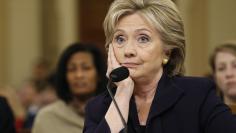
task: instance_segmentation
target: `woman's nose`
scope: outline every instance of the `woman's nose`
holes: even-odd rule
[[[135,44],[131,41],[129,41],[125,46],[125,50],[124,51],[125,57],[132,57],[136,56],[137,53],[136,50]]]
[[[233,77],[235,72],[234,72],[232,68],[228,67],[226,70],[226,78],[232,78]]]
[[[79,78],[83,77],[84,75],[84,71],[82,70],[77,70],[76,73],[76,77]]]

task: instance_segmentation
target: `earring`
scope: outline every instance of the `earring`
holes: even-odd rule
[[[168,59],[166,58],[164,58],[162,62],[163,65],[166,65],[168,63]]]

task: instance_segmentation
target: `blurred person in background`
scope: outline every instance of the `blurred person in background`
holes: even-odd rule
[[[106,79],[105,74],[106,69],[103,56],[97,48],[92,45],[81,43],[76,43],[67,47],[60,57],[57,67],[57,71],[56,75],[57,81],[57,85],[56,87],[59,100],[56,102],[42,109],[37,116],[33,128],[33,133],[82,133],[84,122],[84,117],[85,109],[84,111],[85,106],[89,99],[90,99],[97,94],[104,91]]]
[[[220,92],[221,93],[219,93],[223,100],[225,104],[229,105],[232,109],[235,114],[236,112],[235,108],[236,106],[236,42],[226,42],[228,43],[224,43],[219,46],[215,48],[210,58],[210,65],[213,73],[213,77],[217,85]]]
[[[34,122],[34,120],[38,112],[41,108],[55,99],[55,92],[51,91],[53,89],[49,89],[51,85],[52,84],[48,81],[49,73],[49,66],[48,62],[44,59],[42,58],[38,58],[40,59],[37,59],[33,66],[32,70],[32,74],[30,78],[28,80],[24,81],[22,87],[18,90],[18,94],[20,101],[23,106],[25,110],[25,115],[22,126],[20,130],[21,133],[26,133],[30,132]]]
[[[37,97],[38,93],[37,95],[37,91],[34,86],[32,82],[28,81],[25,81],[22,85],[18,91],[18,95],[20,99],[20,101],[23,106],[26,110],[33,104],[35,97]]]
[[[23,122],[20,132],[22,133],[26,133],[31,132],[31,128],[32,128],[35,117],[41,106],[40,99],[40,90],[36,88],[35,84],[31,81],[25,81],[22,86],[18,91],[18,93],[19,99],[21,103],[24,108],[25,112],[25,116]]]
[[[20,131],[22,133],[26,133],[30,132],[34,122],[34,120],[39,110],[45,106],[57,100],[57,98],[55,86],[55,74],[53,73],[49,75],[48,76],[43,83],[44,85],[39,88],[35,86],[34,82],[26,81],[23,86],[18,92],[18,95],[21,102],[25,110],[25,115],[22,126],[20,127],[19,125]]]
[[[46,85],[42,91],[40,93],[40,99],[41,107],[43,107],[47,105],[56,101],[57,100],[56,87],[56,75],[53,71],[52,73],[50,73],[46,79]]]
[[[49,73],[49,64],[47,60],[43,58],[38,58],[40,59],[37,59],[33,66],[32,71],[32,76],[30,80],[31,80],[35,87],[39,90],[43,88],[45,88],[46,84],[46,81],[48,77]]]

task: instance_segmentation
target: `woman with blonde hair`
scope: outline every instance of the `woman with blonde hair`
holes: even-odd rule
[[[104,21],[104,29],[106,37],[106,47],[108,50],[108,63],[107,75],[110,75],[111,71],[122,66],[128,69],[130,74],[126,79],[115,83],[117,87],[115,90],[112,89],[117,104],[111,100],[108,92],[103,93],[92,100],[88,103],[86,108],[84,133],[116,133],[120,132],[137,133],[204,133],[234,133],[236,130],[236,122],[228,107],[222,103],[220,99],[216,97],[214,90],[215,86],[212,82],[204,78],[183,77],[183,66],[185,55],[185,43],[183,23],[175,4],[170,0],[114,0],[108,12]],[[116,105],[118,105],[123,118],[119,114],[117,110]]]
[[[212,69],[213,75],[213,76],[218,87],[220,92],[220,94],[225,104],[226,104],[232,107],[235,106],[236,106],[236,42],[232,42],[234,41],[230,42],[223,43],[214,49],[210,59],[210,65]]]

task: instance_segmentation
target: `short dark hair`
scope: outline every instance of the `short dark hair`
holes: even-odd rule
[[[71,101],[73,97],[73,95],[69,87],[66,77],[67,70],[67,66],[68,62],[72,55],[79,52],[87,52],[91,54],[93,58],[94,66],[95,64],[96,69],[99,79],[98,81],[96,90],[95,95],[105,90],[105,84],[107,80],[106,75],[105,77],[106,71],[106,67],[104,59],[104,57],[100,51],[94,44],[84,43],[74,43],[70,45],[64,50],[59,59],[56,72],[56,88],[58,97],[67,103]]]

